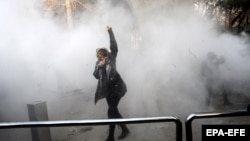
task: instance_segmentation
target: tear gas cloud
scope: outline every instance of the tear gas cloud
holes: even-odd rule
[[[249,44],[245,36],[240,37],[225,33],[219,33],[215,24],[194,11],[191,3],[183,3],[168,1],[146,1],[142,3],[138,1],[130,2],[133,9],[131,14],[125,6],[118,5],[114,6],[106,1],[99,1],[93,6],[93,10],[86,10],[77,21],[73,19],[73,29],[68,29],[66,20],[60,19],[44,12],[40,1],[26,0],[21,2],[13,0],[0,2],[0,16],[2,20],[0,24],[1,37],[0,46],[0,57],[1,77],[0,84],[1,107],[6,108],[1,110],[1,120],[16,121],[27,120],[27,116],[24,111],[26,104],[35,101],[48,101],[48,110],[52,119],[106,118],[105,104],[104,100],[94,105],[94,95],[97,82],[92,75],[96,59],[95,50],[99,47],[109,47],[109,40],[106,25],[112,26],[118,44],[119,50],[117,61],[117,68],[127,85],[128,89],[127,95],[122,99],[119,106],[125,117],[168,116],[172,115],[185,116],[194,112],[203,111],[206,92],[200,76],[200,66],[208,51],[213,51],[219,56],[223,55],[227,61],[221,69],[222,79],[240,81],[248,76],[250,71],[249,61]],[[82,111],[82,116],[67,116],[65,110]],[[64,97],[73,96],[77,93],[78,100],[70,99],[70,102],[66,103]],[[136,44],[131,40],[137,40]]]

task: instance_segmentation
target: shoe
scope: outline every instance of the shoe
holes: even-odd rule
[[[122,131],[121,135],[117,138],[120,140],[121,140],[127,137],[129,134],[130,133],[128,129],[123,131]]]

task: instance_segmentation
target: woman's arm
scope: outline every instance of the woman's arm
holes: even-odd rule
[[[109,32],[110,42],[110,47],[111,53],[115,58],[117,56],[118,50],[117,42],[116,42],[114,34],[111,27],[109,26],[107,26],[108,34]]]
[[[97,61],[95,66],[95,70],[94,70],[93,74],[96,79],[100,79],[99,70],[100,69],[99,62]]]

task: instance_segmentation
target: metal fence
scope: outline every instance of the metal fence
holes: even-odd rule
[[[179,118],[173,117],[169,116],[171,117],[153,117],[137,118],[133,118],[113,119],[109,119],[89,120],[76,120],[56,121],[41,121],[21,122],[14,122],[4,123],[0,123],[0,129],[17,128],[24,128],[43,127],[56,127],[75,126],[96,126],[101,125],[120,124],[135,124],[150,123],[169,122],[174,122],[176,126],[176,141],[182,141],[182,124]]]
[[[42,121],[20,122],[12,122],[0,123],[0,129],[19,128],[25,128],[44,127],[55,127],[76,126],[98,126],[102,125],[119,124],[135,124],[154,123],[167,122],[171,122],[175,123],[176,127],[176,141],[182,141],[182,123],[179,118],[170,116],[166,117],[154,117],[134,118],[112,119],[107,119],[85,120],[76,120],[54,121]],[[189,115],[186,119],[185,125],[186,137],[186,141],[193,141],[192,128],[192,122],[197,119],[219,118],[224,117],[233,117],[250,116],[250,111],[244,110],[240,110],[236,111],[227,112],[207,113],[201,113],[193,114]]]

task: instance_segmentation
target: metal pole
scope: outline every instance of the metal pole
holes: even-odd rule
[[[66,8],[67,20],[70,30],[72,27],[72,13],[71,0],[66,0],[65,3]]]

